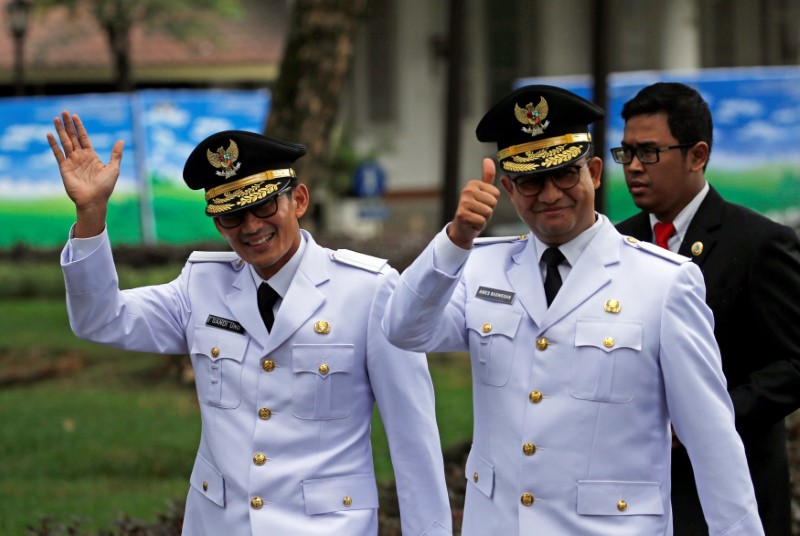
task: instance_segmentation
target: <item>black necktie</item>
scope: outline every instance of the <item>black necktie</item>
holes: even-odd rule
[[[549,307],[559,290],[562,284],[562,280],[557,267],[566,259],[563,254],[557,247],[551,247],[546,249],[542,256],[542,260],[546,266],[546,275],[544,283],[545,294],[548,307]]]
[[[266,282],[262,282],[259,287],[257,293],[258,307],[263,320],[268,331],[271,331],[274,321],[273,308],[279,297],[278,293]]]

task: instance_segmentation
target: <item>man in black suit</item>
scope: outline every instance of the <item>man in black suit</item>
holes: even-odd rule
[[[611,150],[614,160],[623,165],[626,183],[635,205],[643,211],[617,225],[619,232],[656,243],[691,258],[703,271],[707,289],[706,301],[714,313],[716,338],[720,347],[723,365],[735,411],[737,429],[743,440],[766,536],[787,536],[791,534],[790,489],[784,418],[800,407],[800,337],[796,337],[800,321],[800,250],[797,233],[746,208],[724,200],[705,180],[704,174],[712,146],[712,118],[706,102],[696,90],[679,83],[656,83],[641,90],[621,111],[625,124],[622,146]],[[686,451],[676,437],[673,452],[672,497],[675,535],[708,535]]]

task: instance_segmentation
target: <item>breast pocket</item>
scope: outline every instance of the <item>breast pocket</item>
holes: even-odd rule
[[[195,374],[195,381],[200,402],[212,406],[229,409],[238,407],[241,401],[241,383],[244,357],[249,340],[247,336],[203,326],[196,326],[190,352]]]
[[[481,306],[467,308],[466,317],[467,328],[469,333],[470,351],[477,359],[476,367],[479,381],[485,384],[495,386],[504,386],[508,381],[514,357],[514,341],[522,316],[521,312],[510,308]]]
[[[571,395],[576,398],[588,400],[619,403],[629,402],[633,397],[634,386],[624,379],[630,376],[621,374],[625,367],[635,367],[635,360],[640,355],[642,347],[642,324],[638,322],[614,322],[583,320],[578,320],[576,328],[574,358],[572,364]]]
[[[354,354],[354,346],[345,344],[339,345],[307,345],[294,345],[292,352],[293,383],[292,388],[292,411],[297,418],[312,420],[327,420],[348,417],[352,406]]]

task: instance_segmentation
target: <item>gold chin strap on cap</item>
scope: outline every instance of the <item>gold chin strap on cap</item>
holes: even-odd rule
[[[207,201],[231,190],[248,186],[252,184],[268,180],[287,177],[296,177],[294,170],[290,168],[286,169],[272,170],[245,177],[233,182],[216,187],[208,191],[205,195],[205,200]]]
[[[500,160],[514,155],[547,147],[571,143],[590,142],[592,136],[588,133],[580,133],[576,134],[566,134],[562,136],[556,137],[510,146],[498,152],[497,159]]]

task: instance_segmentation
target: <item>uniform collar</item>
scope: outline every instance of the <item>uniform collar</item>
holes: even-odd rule
[[[283,267],[268,280],[269,284],[279,295],[281,299],[285,297],[301,262],[307,243],[306,238],[301,231],[301,239],[300,244],[297,250]],[[250,264],[249,268],[257,289],[265,280],[258,275],[254,267]]]

